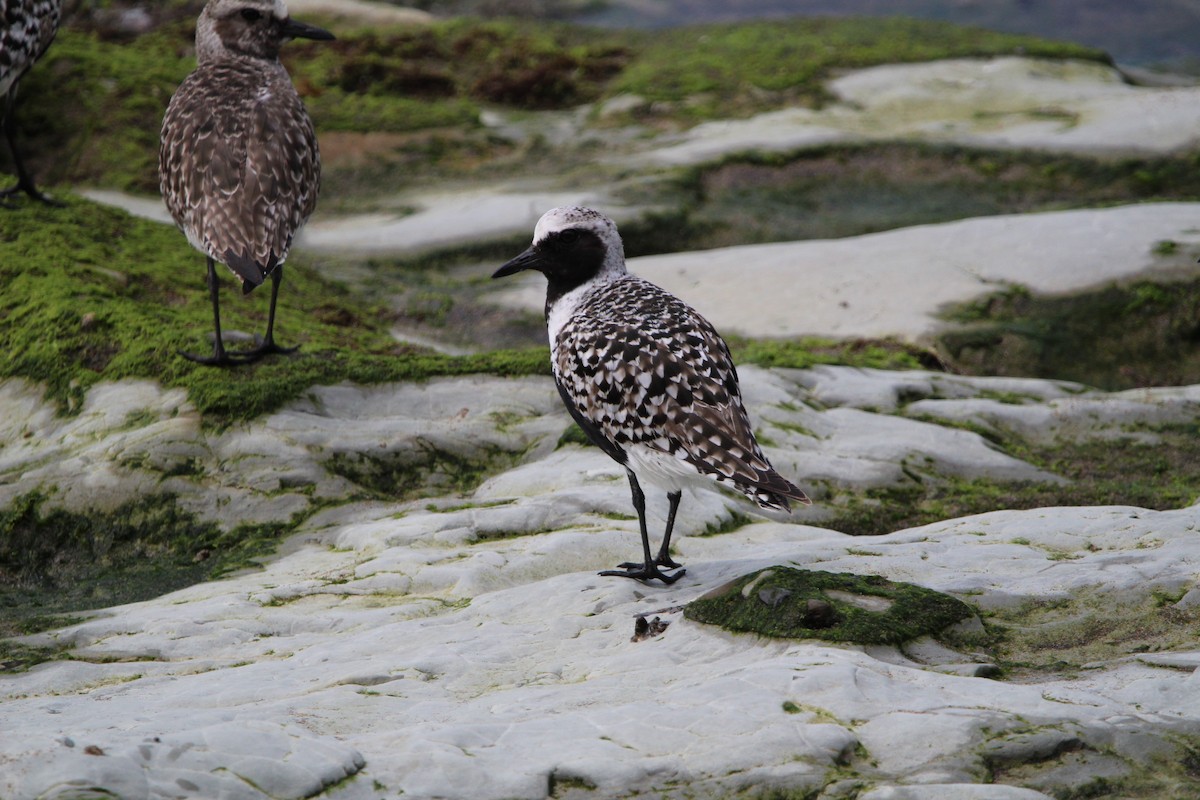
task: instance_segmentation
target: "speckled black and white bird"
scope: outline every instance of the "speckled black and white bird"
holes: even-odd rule
[[[0,191],[0,199],[7,198],[19,192],[46,203],[57,204],[38,190],[28,174],[15,143],[14,105],[20,80],[45,52],[56,36],[62,14],[63,0],[0,0],[0,76],[0,96],[4,97],[3,118],[3,133],[8,144],[18,178],[17,185]]]
[[[789,500],[809,504],[806,494],[773,469],[755,439],[741,396],[737,374],[727,345],[709,322],[677,297],[627,271],[622,242],[614,222],[594,210],[574,207],[549,210],[537,223],[532,246],[497,270],[494,279],[531,269],[544,273],[548,282],[545,309],[555,383],[570,414],[595,444],[625,467],[639,519],[644,559],[599,574],[673,583],[685,572],[665,573],[662,569],[680,567],[670,556],[670,540],[682,489],[692,485],[732,487],[764,508],[790,509]],[[646,522],[642,480],[668,491],[669,508],[664,535],[657,556],[652,556]]]
[[[315,209],[320,181],[320,157],[313,124],[278,55],[282,44],[293,38],[333,39],[328,31],[290,19],[284,0],[209,0],[198,19],[196,35],[197,67],[180,86],[170,101],[162,126],[159,164],[161,193],[172,216],[192,245],[207,256],[208,280],[214,317],[215,337],[212,356],[182,355],[200,363],[222,365],[245,363],[272,352],[291,352],[275,345],[273,329],[282,268],[294,236]],[[245,295],[271,277],[272,289],[266,335],[259,346],[248,351],[226,352],[222,341],[215,262],[223,263],[234,273]]]

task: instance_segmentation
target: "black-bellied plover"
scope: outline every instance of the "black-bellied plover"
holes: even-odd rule
[[[545,309],[554,378],[567,410],[591,440],[626,469],[642,534],[643,563],[630,562],[599,574],[673,583],[684,571],[667,574],[660,569],[680,567],[670,556],[670,539],[683,488],[692,485],[733,487],[764,508],[790,509],[789,500],[809,504],[806,494],[774,470],[756,441],[741,398],[737,374],[728,347],[709,322],[680,299],[653,284],[627,272],[622,242],[614,223],[604,215],[586,208],[556,208],[544,214],[536,225],[532,246],[494,272],[494,279],[530,269],[544,273],[548,281]],[[669,505],[664,536],[657,556],[652,556],[647,530],[642,480],[667,490]]]
[[[48,204],[57,204],[38,190],[28,173],[15,143],[14,105],[20,80],[49,47],[56,35],[62,15],[63,0],[0,0],[0,70],[0,95],[4,96],[3,119],[3,133],[8,144],[18,178],[17,185],[0,191],[0,200],[20,192]]]
[[[284,263],[294,235],[316,207],[320,175],[320,159],[314,127],[278,55],[282,44],[292,38],[333,39],[328,31],[290,19],[284,0],[209,0],[198,19],[196,35],[197,67],[178,88],[170,102],[163,121],[159,164],[161,193],[172,216],[193,246],[206,255],[215,334],[212,356],[182,355],[200,363],[220,365],[249,362],[271,352],[291,352],[275,344],[273,334],[276,302]],[[260,345],[247,351],[227,352],[222,341],[215,262],[223,263],[235,274],[245,295],[271,277],[272,287],[266,335]]]

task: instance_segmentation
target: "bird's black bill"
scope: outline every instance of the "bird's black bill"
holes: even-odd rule
[[[285,26],[284,31],[285,36],[289,38],[303,38],[317,40],[334,40],[335,36],[327,30],[318,27],[294,20],[289,19]]]
[[[539,252],[534,247],[530,247],[522,253],[500,267],[492,276],[493,279],[505,277],[527,269],[537,269],[541,257]]]

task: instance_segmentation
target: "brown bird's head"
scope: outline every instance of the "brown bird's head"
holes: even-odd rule
[[[198,20],[196,38],[198,60],[202,62],[236,56],[273,60],[277,59],[282,44],[293,38],[330,40],[335,37],[326,30],[291,19],[284,0],[209,0]]]

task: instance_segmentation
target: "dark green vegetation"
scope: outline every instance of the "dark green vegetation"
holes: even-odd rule
[[[249,418],[274,410],[312,385],[349,381],[371,383],[483,372],[504,375],[550,374],[546,348],[497,351],[458,357],[435,354],[396,342],[389,332],[391,324],[429,325],[428,309],[410,305],[407,311],[395,311],[320,277],[299,258],[288,263],[280,298],[277,332],[283,344],[300,344],[298,353],[228,370],[210,369],[178,357],[178,350],[205,350],[211,326],[211,310],[205,285],[203,259],[176,230],[81,200],[69,199],[67,209],[51,209],[27,203],[0,216],[0,349],[11,356],[0,362],[0,377],[24,377],[43,384],[63,411],[77,410],[86,391],[98,381],[133,377],[158,379],[166,387],[184,387],[209,425]],[[920,350],[896,343],[838,342],[810,339],[793,342],[733,341],[740,359],[770,365],[799,367],[819,363],[843,363],[880,367],[918,366],[928,359]],[[263,332],[268,300],[264,289],[242,298],[227,277],[221,306],[224,331]],[[447,296],[447,321],[470,329],[480,312]],[[539,320],[529,344],[544,339]]]
[[[254,417],[274,409],[312,385],[352,381],[368,383],[470,373],[548,374],[546,351],[501,351],[459,358],[431,354],[396,342],[388,333],[396,314],[352,294],[300,265],[288,264],[281,293],[276,331],[282,342],[302,346],[298,353],[228,370],[206,368],[178,357],[178,350],[205,350],[211,326],[211,310],[204,281],[203,259],[176,230],[83,201],[69,199],[66,210],[25,204],[0,216],[0,350],[7,355],[0,363],[0,377],[24,377],[47,385],[47,393],[66,411],[76,409],[85,391],[98,381],[135,377],[158,379],[165,387],[184,387],[209,424]],[[263,332],[268,298],[264,290],[241,298],[227,278],[222,311],[225,331]]]
[[[896,340],[882,339],[831,340],[818,337],[804,337],[793,340],[778,339],[762,340],[747,339],[739,336],[728,336],[728,343],[736,363],[753,363],[761,366],[802,369],[821,364],[844,364],[877,369],[940,369],[941,365],[936,354],[924,348]]]
[[[986,625],[991,641],[989,646],[1008,676],[1021,679],[1085,669],[1085,665],[1112,661],[1139,653],[1166,652],[1194,647],[1200,613],[1194,608],[1186,609],[1175,606],[1183,590],[1169,596],[1159,591],[1151,592],[1149,596],[1131,596],[1119,600],[1109,593],[1098,590],[1074,591],[1070,599],[1039,603],[992,612],[987,616]]]
[[[1064,297],[1039,297],[1017,288],[952,312],[948,317],[964,326],[941,334],[937,347],[956,368],[974,374],[1035,376],[1077,381],[1112,391],[1148,385],[1188,385],[1200,383],[1200,280],[1161,283],[1142,281],[1126,285],[1112,285],[1096,291]],[[1178,252],[1173,243],[1163,242],[1158,249],[1165,265],[1174,262],[1190,268],[1196,254]]]
[[[1042,446],[1030,445],[1014,435],[979,431],[1004,451],[1070,480],[1064,485],[955,479],[931,475],[910,464],[908,483],[889,489],[870,489],[860,495],[845,495],[829,500],[839,510],[826,526],[853,535],[877,535],[942,520],[997,510],[1063,506],[1124,505],[1163,510],[1191,505],[1200,495],[1200,422],[1131,432],[1129,437],[1080,443],[1064,441]],[[1145,442],[1135,436],[1139,433],[1155,435],[1153,442]]]
[[[829,98],[823,83],[834,69],[857,68],[881,64],[927,61],[955,57],[989,56],[1018,53],[1034,56],[1081,58],[1109,62],[1106,54],[1091,48],[964,27],[899,18],[866,20],[862,19],[831,18],[823,19],[782,19],[722,25],[684,27],[652,32],[652,40],[612,84],[616,93],[633,93],[654,101],[686,102],[686,108],[676,111],[686,119],[706,119],[756,111],[782,102],[820,104]]]
[[[460,20],[413,28],[357,30],[338,28],[336,43],[292,43],[282,55],[310,109],[334,167],[345,150],[361,154],[367,164],[349,158],[345,187],[357,187],[363,168],[401,183],[432,174],[471,176],[483,168],[520,171],[532,159],[544,162],[544,151],[514,152],[510,144],[497,141],[478,122],[481,109],[563,109],[629,92],[656,100],[649,123],[671,126],[776,107],[785,102],[821,103],[826,97],[822,82],[834,68],[954,57],[1020,53],[1106,60],[1101,52],[1068,44],[933,23],[842,19],[755,23],[651,33],[590,29],[553,24]],[[138,37],[119,36],[86,21],[61,31],[54,46],[23,82],[18,122],[32,168],[48,183],[87,183],[150,192],[156,189],[157,132],[171,92],[193,67],[193,19],[180,19],[176,8],[159,28]],[[338,140],[337,131],[352,135],[352,141]]]
[[[811,638],[859,644],[899,644],[919,636],[936,633],[973,615],[973,608],[953,597],[914,585],[890,581],[878,576],[803,570],[787,567],[772,567],[737,579],[685,606],[685,616],[696,621],[719,625],[730,630],[784,638]],[[812,602],[820,604],[814,614]]]
[[[1029,152],[1008,152],[908,143],[825,146],[788,154],[746,154],[691,168],[672,181],[630,194],[630,200],[666,204],[676,209],[674,251],[695,250],[753,243],[853,236],[912,225],[951,221],[967,217],[1091,207],[1150,200],[1194,200],[1200,197],[1200,155],[1148,158],[1102,158]]]
[[[0,636],[28,633],[72,622],[59,616],[76,610],[109,606],[147,599],[254,564],[253,558],[270,552],[282,534],[291,530],[291,525],[244,525],[225,531],[178,508],[171,495],[152,496],[105,513],[83,514],[43,509],[47,497],[36,493],[20,497],[0,513]]]
[[[339,454],[323,465],[330,472],[345,478],[360,488],[361,496],[386,500],[431,493],[446,494],[463,494],[471,492],[485,479],[515,465],[523,454],[496,447],[483,447],[469,454],[451,452],[428,445],[413,450],[396,452],[381,456],[366,452]]]
[[[575,2],[563,0],[402,0],[403,4],[417,6],[439,13],[478,13],[506,8],[530,13],[535,7],[559,18],[566,17],[618,27],[669,27],[711,20],[729,21],[753,16],[763,18],[790,15],[883,16],[902,15],[909,18],[932,19],[1014,33],[1033,34],[1089,44],[1112,54],[1121,63],[1195,72],[1200,63],[1200,9],[1179,0],[1140,0],[1134,4],[1125,0],[990,0],[986,2],[964,2],[960,0],[907,0],[902,4],[881,0],[735,0],[692,0],[670,3],[647,3],[640,0],[603,0],[599,2]]]

